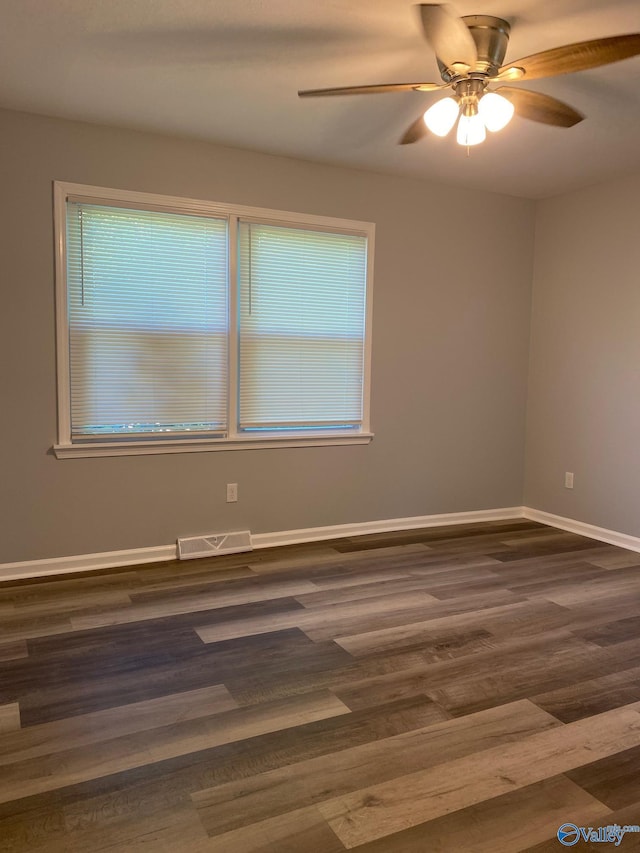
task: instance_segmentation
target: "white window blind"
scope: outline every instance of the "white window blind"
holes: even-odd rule
[[[239,229],[239,270],[240,292],[239,321],[239,428],[243,431],[318,429],[360,429],[363,417],[363,392],[367,239],[361,236],[270,225],[241,221]]]
[[[83,438],[167,433],[206,434],[223,432],[227,426],[228,294],[227,219],[115,207],[70,201],[67,205],[67,284],[72,438]]]
[[[58,438],[54,450],[58,458],[230,450],[252,448],[367,444],[372,438],[369,419],[371,282],[374,224],[109,188],[55,182]]]

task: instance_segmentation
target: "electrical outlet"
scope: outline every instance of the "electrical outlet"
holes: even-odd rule
[[[565,472],[565,488],[570,489],[574,489],[574,474],[571,472]]]
[[[228,483],[226,487],[226,502],[238,502],[238,483]]]

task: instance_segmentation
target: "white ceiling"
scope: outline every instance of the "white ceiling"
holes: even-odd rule
[[[439,81],[435,58],[420,33],[416,11],[408,0],[134,0],[0,0],[0,105],[19,110],[195,137],[233,146],[537,198],[584,186],[640,167],[640,57],[590,71],[532,82],[528,87],[561,98],[588,117],[571,130],[549,127],[517,118],[504,130],[467,154],[453,139],[429,138],[409,147],[395,144],[405,127],[439,96],[414,92],[300,100],[297,89],[386,82]],[[460,15],[487,14],[505,18],[513,25],[506,61],[568,43],[640,30],[640,0],[457,0],[450,8]]]

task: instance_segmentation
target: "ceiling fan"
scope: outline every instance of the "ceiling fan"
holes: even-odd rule
[[[595,68],[640,54],[640,33],[601,38],[553,48],[503,65],[510,33],[510,23],[500,18],[483,15],[456,17],[440,4],[422,4],[417,6],[424,36],[435,53],[443,83],[394,83],[298,91],[299,97],[370,94],[412,90],[422,92],[452,89],[453,94],[437,102],[411,124],[399,140],[400,144],[412,144],[425,136],[429,130],[439,136],[446,136],[458,121],[457,140],[464,147],[481,143],[486,137],[486,130],[497,131],[506,126],[514,114],[544,124],[568,128],[580,122],[585,117],[572,107],[548,95],[507,85],[490,88],[496,83],[532,80]]]

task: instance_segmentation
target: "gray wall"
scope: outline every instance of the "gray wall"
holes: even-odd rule
[[[640,174],[538,204],[527,432],[527,454],[525,502],[528,506],[640,537]],[[574,490],[564,489],[564,471],[575,473]]]
[[[534,218],[533,202],[364,172],[330,167],[178,139],[16,113],[0,112],[0,223],[2,412],[0,426],[0,563],[173,543],[177,536],[245,526],[257,532],[517,505],[522,500],[524,436]],[[244,451],[110,458],[56,460],[49,450],[56,439],[53,243],[50,187],[53,179],[373,221],[377,226],[375,273],[372,423],[376,437],[370,446]],[[238,504],[225,504],[225,483],[239,482]],[[472,239],[461,237],[466,224]]]

